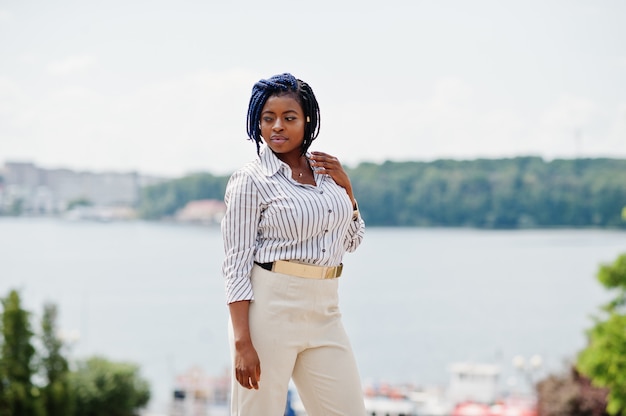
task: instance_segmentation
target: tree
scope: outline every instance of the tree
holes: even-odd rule
[[[53,304],[45,304],[41,327],[41,348],[38,354],[31,342],[33,335],[29,322],[30,313],[22,309],[19,294],[12,290],[5,299],[1,299],[3,309],[0,317],[0,416],[132,416],[150,400],[150,393],[147,381],[140,377],[138,366],[128,363],[115,363],[99,357],[94,357],[79,364],[77,371],[70,372],[68,362],[62,353],[63,344],[57,335],[57,307]],[[41,389],[31,381],[36,374],[40,376],[42,384]]]
[[[71,414],[72,408],[72,397],[69,382],[69,367],[67,359],[62,354],[63,344],[57,335],[57,306],[51,303],[44,305],[44,312],[42,320],[42,333],[41,338],[43,349],[41,359],[41,365],[46,383],[42,390],[42,400],[47,416],[65,416]]]
[[[517,157],[508,159],[438,160],[430,162],[397,162],[387,161],[380,164],[365,162],[354,168],[346,168],[358,199],[361,212],[367,224],[375,226],[441,226],[495,228],[519,228],[563,226],[626,227],[626,222],[622,218],[622,211],[626,204],[626,160],[614,159],[582,159],[545,161],[538,157]],[[202,199],[222,199],[228,176],[214,176],[208,173],[198,173],[143,188],[139,208],[140,216],[146,219],[158,219],[172,216],[190,201]]]
[[[381,165],[363,163],[353,169],[347,169],[366,224],[380,226],[455,226],[489,228],[517,228],[567,226],[589,226],[624,227],[626,223],[619,216],[626,202],[626,160],[596,159],[558,160],[547,162],[537,157],[519,157],[510,159],[479,159],[471,161],[439,160],[428,162],[385,162]]]
[[[208,173],[196,173],[184,177],[170,181],[157,184],[143,188],[140,199],[139,210],[142,217],[148,219],[157,219],[174,215],[176,211],[183,207],[190,201],[204,199],[221,199],[223,198],[228,178],[227,176],[214,176]]]
[[[553,374],[544,379],[537,384],[537,401],[538,415],[543,416],[607,416],[606,409],[608,389],[604,388],[600,388],[592,386],[589,379],[581,375],[574,367],[568,373],[561,375]]]
[[[588,346],[579,354],[577,363],[579,371],[589,377],[594,385],[609,388],[607,411],[611,414],[626,416],[626,254],[621,254],[613,264],[601,265],[597,277],[601,284],[608,289],[617,292],[615,298],[602,307],[604,318],[595,317],[595,324],[588,332]]]
[[[76,396],[76,416],[131,416],[148,403],[150,396],[148,383],[139,374],[139,370],[136,365],[128,363],[114,363],[100,357],[94,357],[78,364],[78,369],[72,373],[71,380],[72,388]]]
[[[93,202],[87,198],[85,197],[79,197],[69,201],[66,209],[69,211],[77,207],[85,207],[92,206]]]
[[[23,213],[24,209],[24,200],[20,198],[16,198],[11,204],[8,210],[8,215],[13,216],[19,216]]]
[[[13,289],[2,302],[3,308],[1,326],[2,341],[0,359],[0,414],[16,416],[35,416],[43,414],[39,398],[40,394],[39,389],[32,383],[32,378],[36,371],[34,361],[36,352],[31,342],[32,333],[29,321],[29,314],[26,310],[22,309],[19,294]]]

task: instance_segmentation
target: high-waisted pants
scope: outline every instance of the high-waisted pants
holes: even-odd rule
[[[233,375],[231,395],[231,416],[284,416],[290,378],[294,382],[308,416],[364,416],[365,412],[361,381],[351,347],[341,321],[341,314],[338,307],[338,279],[309,279],[272,272],[255,265],[251,277],[255,299],[250,303],[249,316],[251,339],[260,359],[261,375],[258,390],[242,388]],[[232,325],[230,329],[231,352],[234,356]]]

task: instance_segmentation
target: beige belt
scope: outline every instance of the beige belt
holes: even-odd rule
[[[304,278],[319,279],[330,279],[337,278],[342,274],[343,265],[329,267],[327,266],[320,266],[292,261],[279,260],[272,263],[271,271],[275,272]]]

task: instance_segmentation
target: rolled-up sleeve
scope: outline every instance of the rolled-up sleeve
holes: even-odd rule
[[[261,214],[258,191],[251,177],[244,172],[234,172],[229,181],[225,193],[226,212],[221,224],[225,254],[222,270],[225,280],[227,303],[245,300],[253,300],[254,298],[250,277],[251,271],[253,267],[257,232]]]
[[[357,219],[351,221],[347,229],[346,236],[344,242],[344,247],[347,252],[354,252],[358,247],[361,243],[364,237],[365,231],[365,224],[363,220],[359,214]]]

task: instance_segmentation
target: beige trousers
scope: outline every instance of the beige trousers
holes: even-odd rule
[[[234,377],[231,393],[231,416],[284,416],[289,380],[293,379],[308,416],[364,416],[365,412],[361,381],[351,347],[341,321],[341,314],[338,307],[338,279],[323,280],[302,278],[268,271],[255,264],[251,276],[255,299],[251,304],[249,313],[251,337],[260,359],[261,376],[258,390],[242,388]],[[233,353],[232,325],[230,331],[231,349]]]

